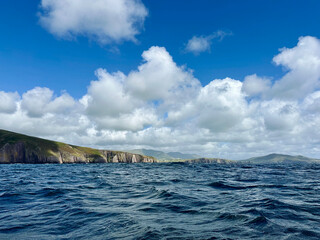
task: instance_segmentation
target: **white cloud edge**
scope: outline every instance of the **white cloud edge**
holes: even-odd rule
[[[200,81],[193,76],[192,71],[176,65],[166,48],[154,46],[142,54],[144,61],[138,68],[127,75],[120,72],[110,73],[103,69],[96,70],[97,80],[91,82],[87,94],[77,101],[68,94],[64,92],[57,96],[50,89],[37,87],[22,94],[0,91],[0,120],[0,128],[71,143],[101,148],[125,149],[143,147],[170,151],[193,152],[201,155],[240,159],[245,157],[279,151],[279,145],[282,153],[301,154],[320,158],[320,150],[318,142],[320,135],[314,128],[320,125],[320,95],[319,87],[320,74],[317,65],[320,69],[320,54],[317,50],[320,46],[320,39],[308,36],[299,38],[298,46],[290,49],[284,49],[274,58],[277,64],[287,68],[288,72],[281,78],[271,83],[270,78],[248,75],[243,82],[229,78],[212,80],[207,86],[201,86]],[[286,91],[292,93],[283,95],[278,90],[280,86],[287,86]],[[310,80],[301,81],[299,77],[305,71]],[[295,89],[305,89],[294,95]],[[245,87],[249,80],[250,87]]]
[[[116,43],[120,43],[124,41],[130,41],[137,42],[136,37],[143,29],[145,19],[148,14],[148,10],[140,0],[60,0],[41,0],[38,15],[40,24],[50,33],[59,38],[73,40],[80,36],[88,38],[97,42],[102,45]]]
[[[234,34],[230,31],[225,31],[219,30],[209,35],[194,36],[190,39],[188,41],[185,45],[184,51],[187,53],[192,53],[197,56],[201,53],[206,52],[211,52],[211,47],[213,39],[217,39],[221,42],[226,36],[230,36]]]

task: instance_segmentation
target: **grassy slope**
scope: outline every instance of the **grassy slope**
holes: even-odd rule
[[[58,143],[56,142],[43,139],[20,134],[3,130],[0,130],[0,148],[2,148],[6,143],[13,144],[17,143],[18,142],[24,142],[27,148],[30,149],[34,150],[36,152],[41,154],[42,155],[49,156],[53,155],[52,152],[57,152],[59,148],[59,144],[63,145],[61,144],[63,143]]]
[[[19,142],[24,142],[28,150],[39,154],[43,156],[57,156],[59,152],[63,152],[78,157],[85,156],[93,159],[96,158],[102,157],[102,154],[99,150],[85,147],[81,147],[67,144],[29,136],[8,131],[4,130],[0,130],[0,150],[6,143],[13,144]],[[272,154],[264,156],[251,158],[246,160],[237,161],[227,160],[223,160],[229,163],[236,163],[234,162],[243,163],[263,164],[270,163],[298,163],[311,162],[320,163],[320,159],[309,158],[302,156],[294,156],[279,154]],[[140,151],[141,150],[131,151],[131,152],[142,155],[147,156],[153,156],[159,159],[163,162],[188,162],[193,160],[195,161],[198,159],[176,159],[172,157],[168,157],[164,152],[151,150]],[[214,162],[217,160],[213,158],[205,158]],[[120,153],[117,151],[110,151],[114,153]]]
[[[280,154],[270,154],[268,155],[259,157],[255,157],[245,160],[240,161],[240,162],[245,163],[263,164],[270,163],[308,163],[315,162],[320,163],[320,161],[319,159],[315,159],[302,156],[295,156]]]
[[[160,161],[166,161],[164,162],[171,161],[185,160],[199,158],[199,156],[192,154],[185,154],[178,152],[171,152],[167,153],[160,151],[148,149],[137,149],[128,151],[129,152],[143,155],[152,156],[156,158]]]
[[[306,157],[302,156],[294,156],[279,154],[270,154],[265,156],[255,157],[249,159],[236,161],[232,160],[223,159],[222,158],[220,162],[225,163],[234,163],[257,164],[280,163],[320,163],[320,160]],[[133,153],[147,155],[156,157],[159,161],[164,162],[200,162],[204,160],[207,160],[213,162],[218,162],[218,159],[214,158],[207,158],[191,157],[188,159],[174,158],[176,157],[171,156],[167,153],[159,151],[143,149],[136,149],[136,150],[129,151]]]
[[[102,155],[98,150],[90,148],[74,146],[59,142],[52,141],[48,140],[16,133],[4,130],[0,130],[0,149],[7,143],[12,144],[19,142],[24,142],[28,150],[39,154],[43,156],[57,156],[58,152],[62,152],[67,153],[74,156],[80,157],[86,155],[92,157],[101,157]]]
[[[249,159],[243,160],[237,160],[239,161],[232,160],[212,158],[208,158],[188,159],[176,159],[164,160],[161,162],[206,162],[204,161],[215,163],[215,162],[220,163],[232,164],[230,163],[239,164],[262,164],[283,163],[320,163],[320,159],[308,158],[309,157],[299,156],[295,156],[279,154],[270,154],[265,156],[255,157]]]
[[[39,155],[48,157],[53,156],[59,158],[60,153],[73,156],[80,158],[86,158],[91,162],[97,159],[106,157],[102,152],[102,150],[66,144],[61,142],[52,141],[40,138],[25,135],[0,129],[0,150],[6,143],[13,144],[20,142],[24,142],[26,146],[26,151],[35,153]],[[125,152],[106,150],[114,155],[121,153]],[[145,157],[145,154],[139,154]],[[109,162],[113,159],[108,159]]]

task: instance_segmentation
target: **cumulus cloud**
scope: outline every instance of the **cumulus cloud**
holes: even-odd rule
[[[167,100],[172,95],[176,95],[179,90],[181,89],[185,90],[189,88],[194,88],[199,85],[199,81],[194,78],[191,72],[186,71],[182,67],[178,67],[164,47],[152,47],[147,51],[143,52],[142,56],[145,62],[138,69],[138,71],[134,71],[129,74],[127,84],[127,91],[134,95],[145,100]]]
[[[16,92],[8,92],[0,91],[0,112],[5,113],[13,113],[16,111],[17,107],[17,102],[19,99],[19,94]]]
[[[97,41],[102,44],[107,44],[113,42],[118,42],[126,40],[132,41],[136,41],[135,36],[140,33],[143,24],[148,12],[146,8],[140,0],[62,0],[42,0],[40,6],[41,9],[39,13],[40,21],[41,25],[51,33],[61,38],[73,39],[78,36],[84,36]]]
[[[122,72],[117,72],[112,74],[108,73],[105,69],[98,69],[96,72],[96,76],[98,77],[98,81],[92,81],[88,89],[88,94],[84,97],[86,100],[87,110],[89,114],[95,116],[99,117],[104,116],[113,116],[118,117],[122,113],[128,113],[135,105],[135,100],[128,95],[124,92],[123,85],[126,77]]]
[[[132,71],[127,75],[121,72],[109,73],[104,69],[99,69],[96,71],[97,81],[92,81],[88,89],[88,93],[83,97],[81,101],[86,107],[88,115],[95,120],[99,127],[108,128],[140,130],[149,125],[159,124],[161,117],[171,109],[176,109],[179,105],[184,103],[197,95],[201,85],[199,81],[195,79],[190,71],[176,65],[172,58],[165,48],[153,46],[148,50],[143,52],[142,56],[144,61],[138,68],[138,70]]]
[[[320,150],[319,146],[320,132],[316,130],[320,124],[320,100],[318,62],[320,55],[317,49],[320,40],[312,37],[304,37],[299,39],[297,46],[280,50],[279,54],[273,58],[275,62],[286,69],[283,77],[277,79],[266,77],[260,77],[255,74],[247,76],[243,81],[230,78],[216,79],[204,86],[193,75],[192,71],[182,66],[178,66],[165,48],[154,46],[142,53],[143,62],[135,69],[126,74],[119,71],[112,73],[103,68],[96,70],[96,79],[89,84],[87,92],[81,99],[73,99],[66,91],[57,96],[51,89],[36,87],[22,94],[5,92],[0,92],[0,120],[0,128],[11,130],[74,144],[111,149],[153,148],[166,151],[179,151],[207,156],[239,159],[251,156],[276,152],[305,155],[320,158]]]
[[[239,81],[228,78],[222,80],[218,79],[211,82],[206,86],[202,88],[196,103],[196,108],[200,110],[198,114],[199,122],[199,126],[206,128],[212,131],[225,131],[230,128],[238,124],[241,124],[246,113],[247,109],[247,104],[241,91],[242,83]]]
[[[295,102],[280,101],[272,100],[270,101],[266,101],[261,103],[260,110],[265,122],[265,126],[268,130],[272,130],[289,131],[294,130],[295,127],[298,126],[300,117],[299,108],[298,104]]]
[[[211,50],[212,39],[217,39],[221,41],[225,36],[232,35],[232,33],[231,32],[217,31],[210,35],[206,36],[193,36],[187,43],[185,49],[186,52],[190,52],[196,55],[198,55],[203,52],[210,52]]]
[[[308,112],[309,113],[316,114],[320,113],[320,91],[316,91],[308,95],[304,100],[302,105],[304,110]]]
[[[69,95],[65,93],[58,97],[53,97],[53,91],[47,88],[37,87],[28,91],[22,95],[21,106],[22,110],[26,111],[27,115],[31,117],[36,117],[34,118],[41,117],[47,113],[62,113],[67,111],[71,109],[75,106],[75,102],[73,98]]]
[[[289,71],[288,73],[275,83],[272,89],[272,96],[280,98],[293,99],[299,98],[303,98],[307,95],[320,87],[319,83],[320,79],[320,40],[314,37],[309,36],[305,37],[300,37],[297,46],[290,49],[286,48],[280,49],[281,53],[274,57],[273,60],[276,64],[282,66]]]
[[[242,88],[242,91],[250,97],[253,97],[258,95],[265,94],[269,91],[271,86],[271,82],[270,78],[263,77],[259,77],[255,74],[251,75],[249,75],[245,77]]]
[[[225,131],[234,127],[242,124],[248,108],[244,95],[241,91],[242,83],[236,80],[228,78],[223,79],[216,79],[212,81],[207,85],[199,89],[196,97],[189,100],[187,104],[185,104],[179,108],[168,112],[168,118],[167,120],[169,124],[176,123],[173,125],[181,125],[181,122],[188,121],[188,125],[190,122],[198,128],[202,128],[216,133]]]

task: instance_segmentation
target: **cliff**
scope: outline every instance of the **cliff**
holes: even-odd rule
[[[198,158],[196,159],[191,159],[186,161],[186,162],[193,163],[211,163],[226,164],[235,163],[235,161],[225,159],[215,158]]]
[[[110,150],[101,150],[76,146],[29,136],[3,130],[0,130],[0,163],[6,164],[15,163],[44,164],[42,163],[129,163],[152,162],[158,161],[153,157],[130,153]]]

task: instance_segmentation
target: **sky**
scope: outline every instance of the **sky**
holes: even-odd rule
[[[202,156],[240,159],[272,153],[279,153],[320,158],[320,14],[320,2],[316,0],[297,1],[293,0],[190,0],[186,1],[122,0],[2,0],[0,4],[0,88],[0,128],[31,135],[78,145],[106,149],[125,150],[142,148],[198,154]]]

